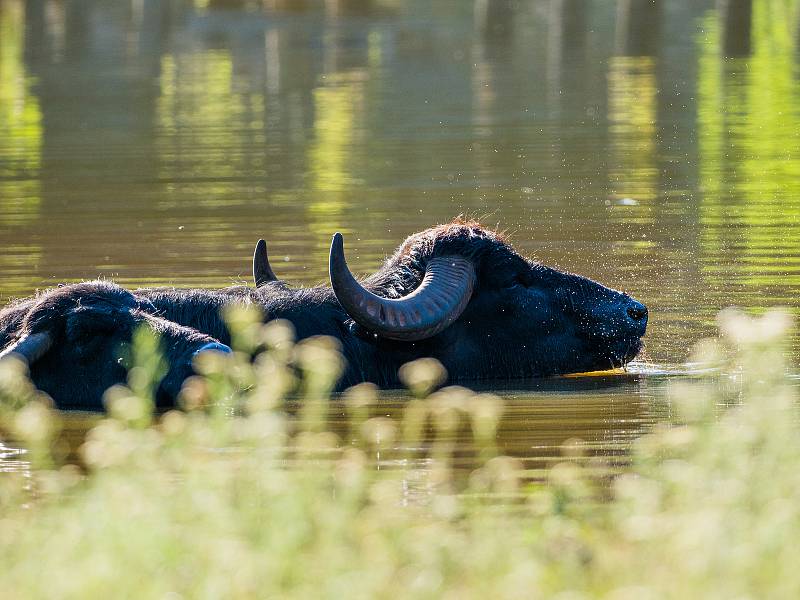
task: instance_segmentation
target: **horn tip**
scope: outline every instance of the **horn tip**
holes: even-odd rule
[[[343,252],[343,237],[340,232],[336,232],[333,236],[331,246],[331,251]]]
[[[256,287],[260,286],[271,281],[275,281],[278,279],[272,270],[269,261],[267,250],[267,246],[265,240],[259,239],[256,245],[253,257],[253,275]]]

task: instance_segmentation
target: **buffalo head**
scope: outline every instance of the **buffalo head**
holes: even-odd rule
[[[330,277],[337,300],[361,330],[371,334],[376,343],[396,352],[413,345],[418,353],[439,358],[454,380],[513,378],[608,369],[626,364],[640,352],[647,322],[647,307],[629,296],[583,277],[557,270],[521,257],[500,235],[472,222],[458,222],[435,227],[409,237],[377,273],[360,284],[351,274],[345,261],[341,234],[334,236],[330,257]]]
[[[136,297],[128,291],[108,282],[96,281],[64,286],[46,292],[34,299],[28,300],[0,312],[0,323],[18,324],[13,334],[7,333],[6,347],[0,350],[0,359],[12,353],[28,362],[32,379],[37,387],[51,396],[59,408],[103,409],[102,398],[104,391],[115,384],[126,382],[127,371],[123,359],[123,348],[131,341],[134,330],[144,324],[160,335],[169,369],[157,390],[157,404],[164,407],[173,405],[184,379],[192,374],[192,360],[199,352],[210,351],[230,352],[229,348],[211,337],[151,314],[154,310],[149,300]]]

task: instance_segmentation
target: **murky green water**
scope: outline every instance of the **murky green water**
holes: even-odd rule
[[[754,0],[750,27],[724,19],[712,1],[460,1],[370,0],[237,2],[0,0],[0,301],[55,283],[102,276],[128,286],[159,284],[221,286],[248,280],[252,245],[265,236],[279,276],[302,285],[325,280],[330,234],[343,231],[354,271],[369,272],[408,234],[466,212],[509,231],[517,248],[547,263],[586,275],[633,294],[651,308],[646,357],[638,375],[589,391],[567,385],[513,395],[521,406],[516,430],[522,454],[574,435],[589,419],[587,438],[603,440],[629,439],[654,419],[653,398],[663,386],[650,372],[669,371],[682,362],[693,342],[714,332],[714,317],[722,306],[800,305],[800,109],[798,79],[798,1]]]

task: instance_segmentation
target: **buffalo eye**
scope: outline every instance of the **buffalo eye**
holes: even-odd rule
[[[526,287],[526,283],[520,275],[515,276],[509,281],[504,285],[505,289],[515,289],[521,287]]]

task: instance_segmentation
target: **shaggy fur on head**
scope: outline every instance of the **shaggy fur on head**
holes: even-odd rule
[[[419,285],[424,276],[427,265],[434,258],[448,256],[459,256],[472,260],[476,266],[479,285],[486,280],[487,268],[502,265],[510,266],[514,263],[525,262],[509,245],[504,235],[484,227],[477,221],[458,218],[451,223],[438,225],[408,237],[376,273],[365,280],[365,285],[373,292],[385,297],[396,298],[407,295]]]

